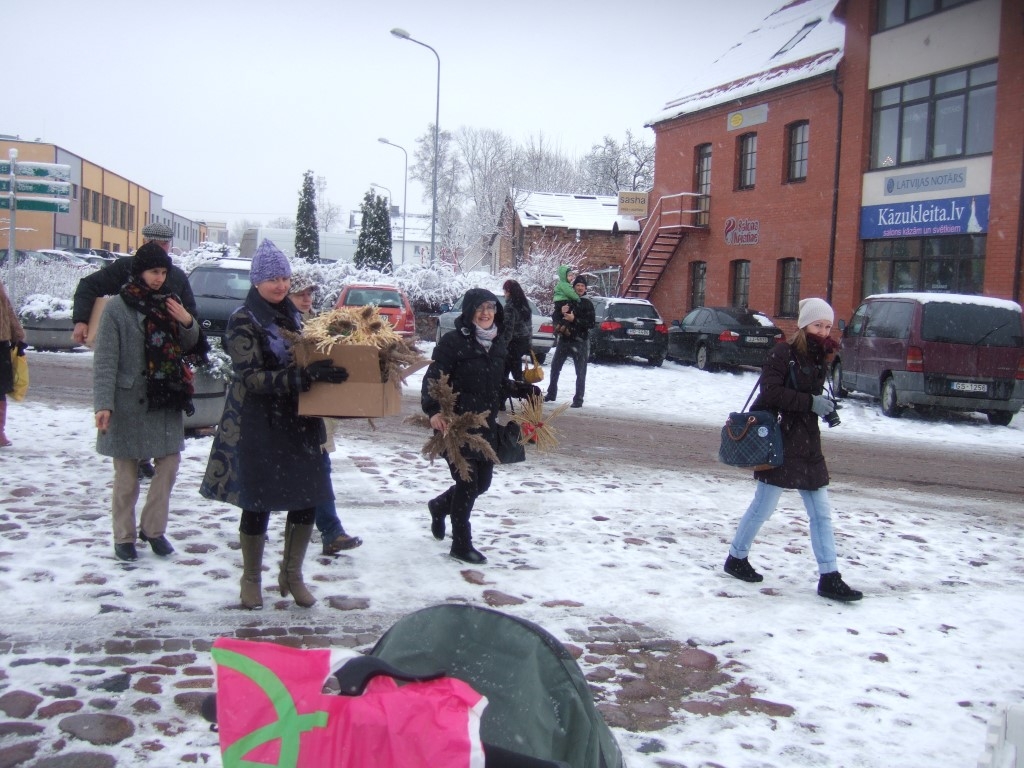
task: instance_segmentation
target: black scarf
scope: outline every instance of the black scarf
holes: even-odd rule
[[[155,292],[147,287],[138,276],[133,275],[121,290],[120,295],[126,305],[143,315],[144,344],[146,368],[148,411],[154,411],[164,409],[181,410],[190,416],[195,412],[191,397],[194,391],[192,383],[192,370],[185,364],[180,338],[179,324],[167,311],[166,300],[175,296]]]

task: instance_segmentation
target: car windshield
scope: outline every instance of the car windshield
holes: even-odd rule
[[[658,319],[658,315],[653,305],[647,304],[619,303],[614,303],[609,305],[608,317],[611,319],[632,319],[636,318],[645,319]]]
[[[215,298],[245,299],[251,286],[248,272],[240,270],[220,269],[200,269],[192,272],[189,278],[189,282],[195,296]]]
[[[928,302],[923,305],[921,332],[923,340],[931,341],[1001,347],[1022,347],[1021,324],[1021,313],[1011,309],[993,306],[944,302]]]
[[[359,288],[348,291],[343,302],[343,306],[359,306],[374,305],[387,308],[400,308],[403,304],[400,293],[395,290],[371,288]]]

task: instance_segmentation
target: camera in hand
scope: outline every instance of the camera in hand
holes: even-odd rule
[[[838,411],[834,410],[821,417],[830,429],[841,424],[841,420]],[[832,399],[833,405],[835,405],[836,401]]]

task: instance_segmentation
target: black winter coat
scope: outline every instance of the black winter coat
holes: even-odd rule
[[[131,275],[132,257],[122,257],[79,280],[73,299],[72,322],[77,323],[89,323],[93,306],[97,298],[118,294]],[[178,266],[171,266],[162,292],[176,294],[184,307],[189,313],[198,318],[194,295],[185,273]]]
[[[302,376],[291,360],[291,343],[281,332],[281,327],[293,332],[299,331],[299,316],[291,302],[286,300],[281,306],[271,305],[261,298],[253,286],[245,302],[229,319],[224,345],[233,362],[233,377],[200,491],[204,497],[229,503],[245,510],[274,511],[305,509],[330,500],[333,494],[322,456],[326,434],[322,418],[298,416],[298,395],[302,388]]]
[[[784,452],[784,463],[778,467],[753,473],[755,478],[775,486],[793,489],[816,490],[829,484],[829,474],[821,448],[820,419],[811,409],[812,395],[822,393],[826,375],[825,350],[814,336],[808,335],[808,352],[801,356],[792,343],[779,342],[770,352],[763,367],[759,393],[752,406],[752,410],[770,410],[780,413]]]
[[[428,417],[441,412],[440,405],[429,393],[430,384],[444,374],[448,375],[450,385],[458,396],[454,408],[455,413],[484,412],[488,414],[486,429],[474,430],[486,436],[493,448],[497,449],[497,434],[496,417],[498,408],[506,392],[505,366],[508,338],[503,331],[503,309],[498,303],[494,322],[498,325],[498,333],[488,351],[476,339],[472,317],[477,306],[484,300],[497,302],[495,296],[484,289],[470,289],[464,298],[462,315],[455,321],[455,329],[445,334],[433,350],[432,362],[423,378],[421,393],[421,407]],[[480,460],[484,457],[474,451],[464,450],[465,457]]]

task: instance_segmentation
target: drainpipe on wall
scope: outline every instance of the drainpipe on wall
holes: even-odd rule
[[[1020,303],[1022,302],[1021,287],[1022,260],[1024,260],[1024,254],[1021,253],[1024,248],[1024,174],[1021,175],[1021,186],[1018,209],[1019,209],[1015,262],[1013,285],[1013,294],[1014,300]]]
[[[838,87],[838,65],[833,74],[832,86],[837,96],[837,120],[836,151],[834,173],[834,185],[832,199],[830,243],[829,249],[826,291],[826,300],[831,306],[832,298],[835,263],[837,228],[837,220],[842,141],[843,101],[843,93]]]

